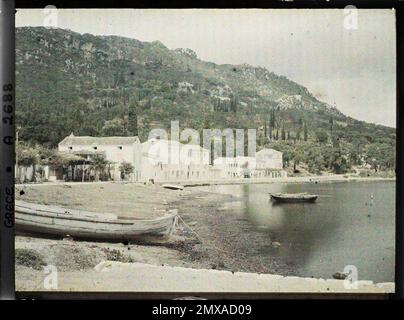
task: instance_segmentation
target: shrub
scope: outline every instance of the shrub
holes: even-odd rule
[[[21,265],[32,268],[36,270],[42,270],[43,266],[47,265],[43,258],[39,253],[34,250],[30,249],[16,249],[15,252],[15,263],[19,265]]]

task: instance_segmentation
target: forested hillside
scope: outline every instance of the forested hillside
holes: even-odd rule
[[[123,37],[83,35],[67,30],[38,27],[17,28],[16,39],[17,123],[20,140],[27,145],[40,144],[51,148],[72,132],[76,135],[110,136],[115,135],[138,135],[143,142],[152,128],[169,128],[171,120],[179,120],[181,128],[189,127],[200,131],[204,128],[257,128],[258,148],[268,146],[284,151],[285,166],[295,167],[304,163],[310,172],[318,172],[328,170],[340,173],[348,171],[354,166],[367,163],[374,169],[392,169],[395,165],[395,129],[363,122],[347,117],[336,108],[316,99],[305,87],[260,67],[246,65],[220,65],[198,59],[197,54],[190,49],[170,50],[158,41],[149,43]]]

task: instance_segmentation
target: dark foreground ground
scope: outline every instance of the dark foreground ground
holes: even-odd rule
[[[187,188],[183,191],[168,190],[156,185],[149,185],[106,183],[99,184],[41,185],[20,186],[19,190],[25,191],[17,198],[31,202],[59,205],[64,207],[94,211],[111,212],[127,218],[151,218],[159,216],[169,209],[177,208],[180,215],[179,223],[172,238],[168,242],[144,243],[129,243],[131,244],[82,241],[78,239],[65,239],[45,238],[32,235],[20,235],[16,236],[17,260],[17,268],[16,277],[23,277],[31,269],[41,270],[44,265],[54,265],[60,270],[70,271],[91,269],[102,261],[107,260],[127,262],[139,262],[157,265],[165,265],[195,268],[212,269],[288,275],[294,274],[294,270],[275,257],[270,260],[262,258],[258,252],[254,252],[248,244],[254,241],[268,241],[268,237],[263,238],[260,233],[252,234],[245,231],[248,221],[236,218],[220,208],[222,204],[237,201],[236,197],[200,191],[196,188]]]

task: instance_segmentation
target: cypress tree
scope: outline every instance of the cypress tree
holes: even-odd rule
[[[128,135],[137,136],[138,136],[138,132],[137,115],[137,106],[135,103],[131,103],[128,108]]]
[[[308,137],[307,125],[305,121],[304,126],[304,141],[307,141]]]

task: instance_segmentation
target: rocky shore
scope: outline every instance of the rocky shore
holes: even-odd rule
[[[16,249],[38,255],[43,261],[43,265],[53,265],[63,272],[79,271],[86,272],[102,261],[107,260],[126,262],[138,262],[156,265],[165,265],[195,268],[267,273],[293,274],[293,270],[275,259],[271,261],[260,261],[256,252],[250,252],[249,247],[241,244],[249,242],[245,238],[251,236],[244,232],[242,226],[248,221],[233,220],[221,210],[219,204],[237,199],[235,197],[199,191],[195,188],[188,188],[183,191],[166,190],[159,186],[145,186],[130,184],[92,184],[94,185],[29,186],[19,187],[23,194],[17,197],[26,201],[58,205],[71,208],[95,211],[108,211],[125,217],[136,218],[156,217],[171,208],[179,208],[180,219],[174,235],[169,241],[161,243],[132,243],[128,244],[118,243],[92,242],[69,239],[40,238],[29,235],[16,235]],[[33,271],[29,260],[22,263],[17,262],[16,269],[17,284],[26,290],[36,288],[26,288],[25,281],[32,277],[32,272],[39,275],[39,283],[44,274]],[[108,201],[114,193],[114,202],[109,201]],[[251,237],[250,241],[260,241]],[[132,202],[127,200],[133,198]]]

